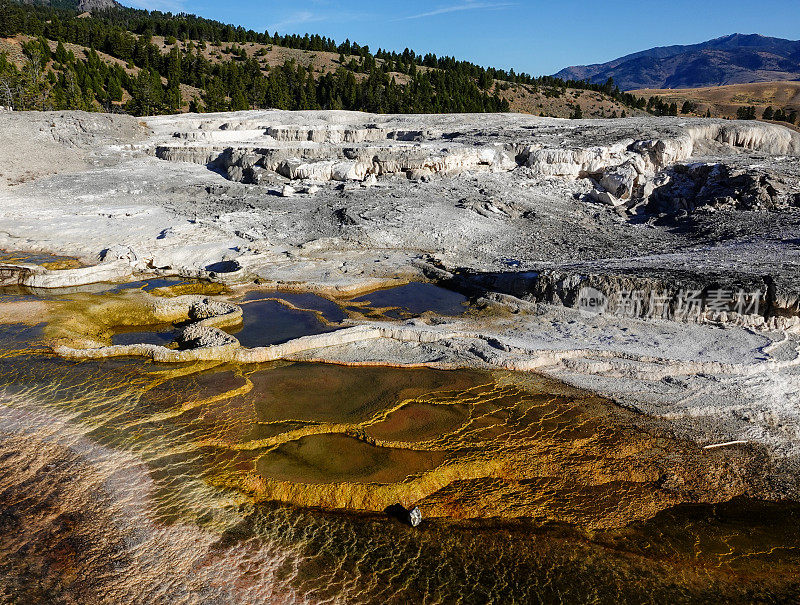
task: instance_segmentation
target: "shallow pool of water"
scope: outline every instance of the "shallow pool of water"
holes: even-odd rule
[[[498,372],[342,366],[310,363],[220,364],[211,362],[165,365],[134,359],[70,362],[55,358],[40,340],[42,326],[0,325],[0,595],[12,602],[337,602],[360,603],[455,602],[786,602],[799,594],[800,505],[742,499],[720,504],[690,504],[678,497],[683,481],[703,498],[710,480],[732,485],[739,475],[725,475],[737,459],[678,442],[604,400],[534,375]],[[384,503],[422,506],[424,523],[415,530],[382,513]],[[326,319],[308,311],[300,313],[273,301],[254,313],[285,318],[294,330],[296,317]],[[150,333],[167,333],[167,326],[153,326]]]
[[[251,396],[257,419],[262,423],[292,420],[319,423],[360,423],[369,420],[381,412],[391,410],[400,403],[427,395],[440,394],[444,396],[450,391],[461,393],[478,386],[493,383],[492,377],[486,372],[465,370],[457,372],[425,368],[355,367],[327,364],[294,363],[282,365],[266,371],[257,371],[247,375],[254,386]]]
[[[119,284],[97,284],[98,288],[103,286],[106,288],[96,290],[97,293],[114,292],[118,292],[130,289],[138,289],[149,292],[158,288],[165,288],[194,283],[193,281],[178,277],[163,277],[161,278],[155,278]]]
[[[368,435],[379,440],[398,440],[410,443],[433,439],[452,432],[470,419],[470,407],[464,404],[456,403],[449,405],[437,405],[428,403],[413,401],[388,414],[385,419],[371,425],[365,429]]]
[[[428,312],[446,316],[457,316],[465,313],[468,298],[463,295],[434,284],[413,282],[406,285],[380,290],[352,299],[352,302],[361,303],[363,307],[353,307],[357,310],[365,309],[369,312],[377,312],[393,319],[400,319]]]
[[[76,268],[82,266],[82,263],[73,257],[64,256],[41,252],[30,252],[0,251],[0,264],[6,263],[11,264],[28,264],[41,265],[46,267],[55,269]]]
[[[169,345],[175,339],[175,329],[171,326],[158,325],[153,327],[141,326],[137,327],[128,331],[121,330],[112,335],[111,344],[116,345],[151,344],[163,346]]]
[[[420,451],[376,446],[342,434],[323,434],[308,436],[283,444],[260,457],[255,464],[258,472],[270,479],[303,483],[333,483],[337,482],[374,483],[392,483],[402,481],[408,477],[434,468],[444,461],[445,453],[433,451]]]
[[[299,309],[318,311],[325,320],[333,323],[337,323],[347,318],[347,315],[339,305],[333,301],[312,293],[298,292],[263,291],[258,290],[249,292],[240,299],[242,301],[248,301],[276,299],[288,302],[290,305]]]
[[[230,333],[235,336],[244,347],[252,348],[280,344],[299,337],[329,332],[338,328],[324,322],[317,313],[308,310],[291,308],[275,300],[254,300],[241,302],[243,316],[241,325],[225,329]]]
[[[154,278],[120,284],[104,282],[99,282],[77,286],[53,288],[34,288],[18,285],[9,285],[0,287],[0,302],[7,302],[17,300],[64,300],[76,295],[89,294],[103,295],[137,289],[150,292],[158,288],[164,288],[201,283],[195,281],[178,278]]]

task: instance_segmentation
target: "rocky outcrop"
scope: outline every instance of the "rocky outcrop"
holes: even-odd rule
[[[275,152],[258,150],[250,152],[229,149],[215,161],[231,179],[254,183],[258,180],[258,167],[273,171],[291,180],[331,181],[362,181],[372,175],[387,175],[425,171],[429,173],[452,174],[470,170],[510,170],[517,165],[503,147],[492,147],[473,149],[463,149],[459,148],[435,150],[426,147],[410,149],[399,147],[370,148],[356,150],[341,150],[331,149],[329,154],[333,159],[321,159],[304,151],[284,159],[279,157],[299,150]]]
[[[636,128],[637,121],[594,122],[591,126],[580,122],[574,130],[553,120],[519,116],[511,117],[509,127],[498,136],[477,131],[466,134],[450,130],[442,117],[426,117],[427,128],[408,128],[399,117],[371,116],[339,112],[296,114],[285,112],[264,112],[262,121],[254,111],[248,118],[220,120],[204,117],[196,129],[177,131],[153,149],[156,156],[167,161],[187,161],[209,165],[234,181],[282,187],[286,181],[328,182],[364,181],[373,177],[402,174],[416,182],[424,182],[435,175],[448,176],[477,171],[511,171],[522,165],[532,177],[587,178],[593,183],[587,199],[614,206],[632,206],[646,200],[668,180],[662,173],[691,158],[698,146],[717,145],[779,155],[800,155],[800,135],[784,127],[765,123],[704,120],[663,120],[659,128]]]
[[[662,184],[655,186],[649,196],[647,208],[650,212],[670,214],[683,211],[690,213],[700,209],[714,210],[723,209],[777,211],[800,207],[800,193],[793,184],[773,170],[765,167],[733,168],[721,163],[705,164],[678,164],[662,174]]]
[[[594,149],[592,154],[573,150],[573,164],[564,164],[559,170],[565,173],[591,178],[595,187],[588,196],[595,201],[617,206],[632,200],[647,201],[654,190],[661,188],[669,180],[668,175],[660,174],[673,168],[677,171],[683,170],[679,163],[688,160],[694,152],[696,145],[712,142],[774,155],[800,155],[800,135],[786,128],[764,123],[739,122],[726,124],[692,125],[683,134],[671,138],[635,141],[622,150],[617,146],[600,150]],[[536,168],[538,160],[533,154],[528,161]],[[547,175],[552,167],[538,169]],[[739,205],[734,196],[734,206]]]
[[[694,124],[677,129],[672,133],[657,139],[624,140],[605,146],[551,148],[535,144],[524,148],[517,157],[536,175],[592,179],[595,188],[588,194],[591,199],[616,206],[633,199],[646,200],[663,179],[657,173],[691,158],[698,144],[714,143],[776,155],[800,155],[800,135],[787,128],[770,124],[751,122]]]
[[[216,348],[239,345],[237,339],[219,329],[205,326],[199,323],[193,323],[179,330],[176,341],[181,350],[192,349]]]
[[[465,274],[452,277],[454,284],[476,296],[491,293],[509,294],[522,300],[581,309],[590,314],[602,313],[622,317],[677,321],[688,323],[708,323],[743,326],[751,329],[800,331],[800,301],[792,289],[783,287],[770,277],[762,278],[732,274],[697,274],[677,270],[592,273],[574,271],[546,270],[513,274]],[[599,306],[590,306],[584,299],[588,290],[601,300]]]
[[[628,148],[634,144],[634,140],[625,140],[608,146],[602,146],[570,148],[543,148],[536,144],[526,147],[518,157],[523,160],[525,165],[536,174],[548,176],[571,177],[575,178],[592,174],[597,174],[611,166],[616,166],[633,157]]]

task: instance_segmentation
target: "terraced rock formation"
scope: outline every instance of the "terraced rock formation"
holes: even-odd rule
[[[598,121],[560,120],[518,115],[381,116],[352,113],[266,111],[158,117],[131,124],[130,118],[73,113],[0,115],[0,129],[11,143],[36,138],[37,162],[1,189],[0,245],[12,250],[44,251],[78,257],[85,267],[61,274],[9,263],[4,274],[20,288],[66,286],[91,281],[173,276],[199,278],[231,288],[275,289],[317,293],[342,302],[375,289],[415,281],[436,282],[461,291],[472,300],[471,315],[455,318],[423,313],[415,319],[352,317],[343,329],[264,346],[245,347],[217,330],[215,317],[196,318],[176,348],[152,343],[114,344],[109,323],[94,330],[102,313],[54,343],[65,356],[81,357],[140,354],[156,360],[249,363],[280,359],[368,365],[498,368],[545,373],[670,422],[676,432],[704,445],[741,440],[767,447],[788,473],[797,463],[796,399],[800,396],[798,353],[800,143],[798,134],[777,125],[702,119],[650,118]],[[168,313],[153,303],[109,303],[107,320],[125,314],[124,325],[188,321],[190,309],[218,290],[175,299]],[[586,288],[594,289],[625,312],[585,313]]]

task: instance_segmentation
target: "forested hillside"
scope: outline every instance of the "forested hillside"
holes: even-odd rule
[[[594,93],[591,103],[600,103],[599,115],[615,116],[648,109],[646,100],[619,91],[611,81],[601,85],[507,72],[433,54],[420,55],[408,49],[401,53],[370,49],[348,40],[340,44],[318,35],[292,36],[257,32],[185,14],[175,15],[116,7],[82,13],[69,7],[69,0],[54,6],[27,5],[0,0],[0,38],[6,38],[8,51],[0,53],[0,103],[18,109],[96,109],[124,111],[138,115],[192,111],[221,111],[268,107],[284,109],[340,109],[400,113],[501,112],[511,109],[509,101],[532,95],[534,99],[567,98],[567,89]],[[573,91],[569,101],[572,117],[581,117],[587,101]],[[292,57],[275,63],[275,49],[303,50],[304,62]],[[531,103],[530,111],[548,115],[548,105]]]

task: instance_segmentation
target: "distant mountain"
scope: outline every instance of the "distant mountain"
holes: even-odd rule
[[[24,4],[51,6],[58,8],[66,8],[85,11],[101,10],[111,8],[116,8],[122,6],[114,0],[19,0]]]
[[[680,88],[688,88],[772,81],[800,80],[800,42],[757,35],[734,34],[693,45],[659,47],[631,54],[606,63],[565,68],[553,75],[561,79],[588,80],[593,83],[604,83],[610,76],[622,90]]]

